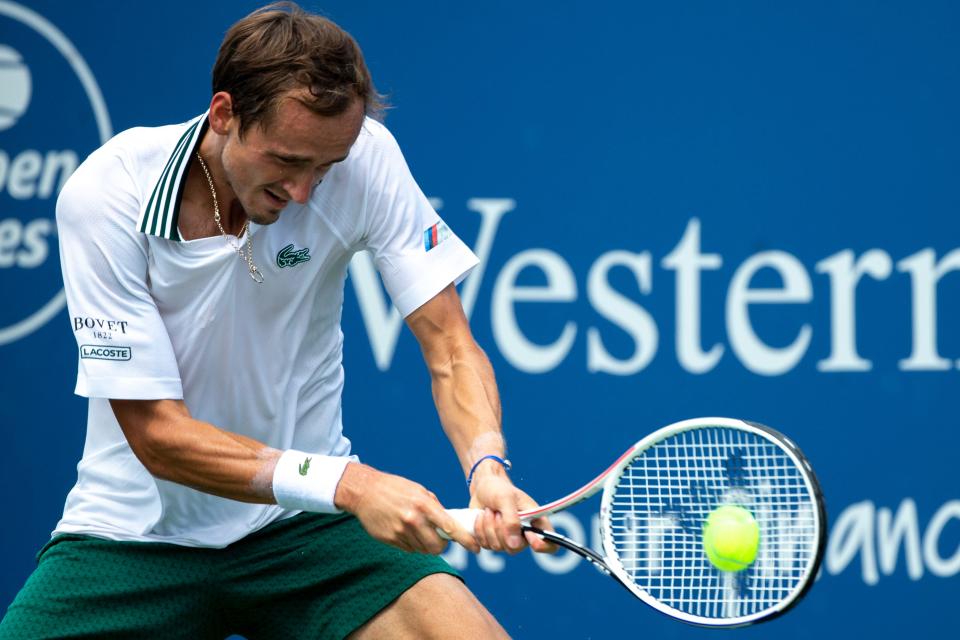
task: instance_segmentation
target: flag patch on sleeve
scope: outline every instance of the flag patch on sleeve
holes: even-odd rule
[[[449,227],[442,221],[441,221],[424,231],[424,245],[425,251],[429,251],[448,237],[451,233]]]

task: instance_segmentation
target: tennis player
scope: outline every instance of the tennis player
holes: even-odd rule
[[[330,21],[287,4],[262,8],[231,27],[213,69],[213,94],[208,111],[184,124],[126,130],[89,156],[65,185],[56,205],[61,259],[71,325],[80,350],[76,393],[89,399],[87,435],[78,475],[52,539],[38,554],[38,565],[0,623],[0,638],[222,638],[235,632],[251,638],[497,638],[507,634],[438,556],[445,546],[436,528],[471,550],[550,550],[538,537],[523,538],[516,512],[535,503],[510,482],[500,426],[500,405],[491,365],[472,337],[454,286],[477,264],[477,258],[438,216],[416,184],[391,133],[373,117],[381,106],[359,49],[351,37]],[[469,479],[470,505],[484,509],[474,538],[447,516],[434,494],[413,482],[360,463],[342,429],[341,396],[344,380],[340,318],[348,262],[361,249],[371,252],[388,292],[422,347],[440,420]],[[407,424],[382,424],[381,429],[403,429],[413,440],[425,436]]]

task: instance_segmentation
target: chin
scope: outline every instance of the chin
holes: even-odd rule
[[[261,226],[269,225],[277,221],[279,217],[280,212],[279,210],[271,213],[257,212],[247,212],[247,216],[250,221]]]

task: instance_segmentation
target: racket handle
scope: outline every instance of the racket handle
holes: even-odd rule
[[[475,523],[477,518],[483,511],[479,509],[463,508],[459,509],[446,509],[446,512],[464,529],[473,536],[475,532]],[[442,530],[437,529],[438,534],[445,539],[450,539]]]

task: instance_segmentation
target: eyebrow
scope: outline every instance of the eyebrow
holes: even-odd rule
[[[290,162],[307,163],[311,162],[310,158],[294,155],[272,152],[270,152],[271,155],[279,159]],[[325,164],[333,164],[341,162],[347,159],[347,155],[343,156],[343,157],[333,160]]]

